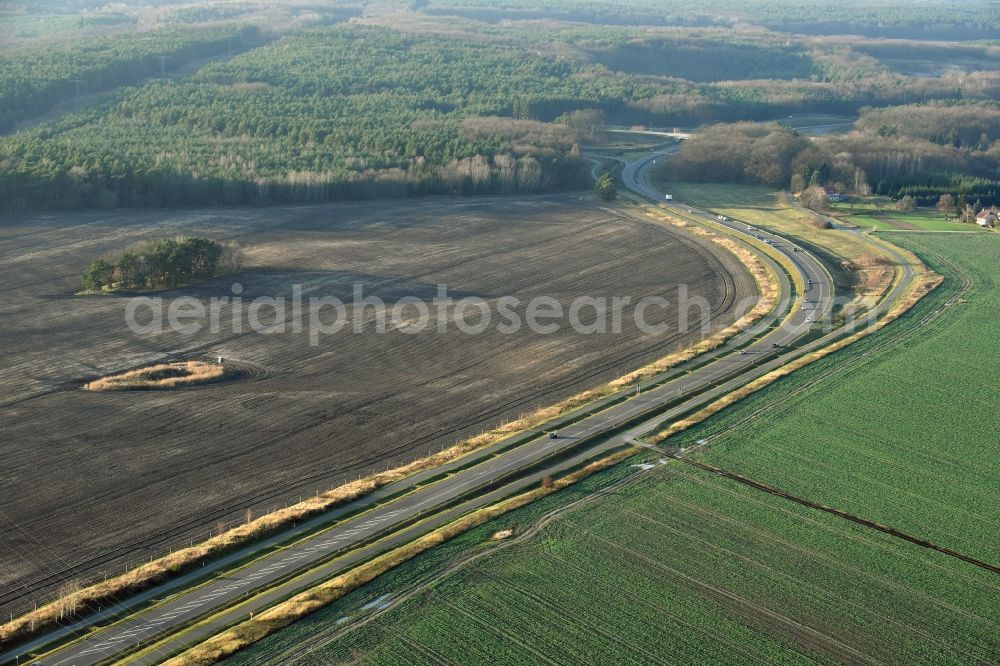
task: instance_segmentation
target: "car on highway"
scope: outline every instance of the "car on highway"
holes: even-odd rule
[[[556,431],[551,431],[547,436],[551,439],[557,439],[558,437],[558,432]]]

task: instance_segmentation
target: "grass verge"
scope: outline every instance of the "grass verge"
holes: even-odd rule
[[[168,666],[198,666],[215,663],[343,597],[344,595],[419,554],[489,520],[541,498],[634,455],[639,450],[633,448],[616,453],[556,481],[487,508],[476,511],[405,546],[390,552],[297,596],[194,647],[167,662]],[[926,269],[918,275],[913,286],[876,325],[806,356],[751,383],[692,416],[677,422],[668,429],[671,434],[692,426],[713,414],[799,368],[827,355],[880,328],[901,315],[940,282],[940,277]],[[717,239],[730,244],[734,250],[751,253],[728,239]],[[658,436],[657,442],[666,439],[669,435]]]

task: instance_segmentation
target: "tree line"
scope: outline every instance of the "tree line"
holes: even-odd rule
[[[984,39],[1000,37],[1000,21],[988,3],[957,3],[940,0],[908,3],[898,2],[872,2],[868,0],[845,0],[835,3],[818,0],[790,3],[785,0],[727,0],[709,5],[695,0],[633,0],[627,3],[610,0],[435,0],[428,12],[443,15],[457,14],[495,23],[505,20],[550,18],[562,20],[615,25],[667,25],[731,27],[738,23],[751,23],[786,33],[813,34],[843,34],[945,40],[969,39],[971,34]]]
[[[858,128],[868,133],[887,137],[904,136],[926,140],[941,145],[983,151],[988,150],[993,142],[1000,140],[1000,105],[995,102],[964,100],[945,100],[918,104],[910,104],[888,107],[863,109],[857,123]]]
[[[877,194],[899,199],[907,197],[922,205],[935,205],[943,194],[950,194],[969,202],[979,200],[982,206],[1000,203],[1000,180],[996,177],[1000,142],[994,142],[984,151],[939,144],[919,137],[898,135],[886,136],[864,130],[812,141],[776,123],[734,123],[705,127],[683,144],[676,157],[664,162],[670,177],[681,180],[712,182],[734,182],[790,189],[796,193],[805,192],[804,202],[813,207],[823,207],[826,197],[824,187],[861,196]]]
[[[93,261],[82,276],[82,287],[88,291],[118,291],[152,289],[182,286],[226,272],[238,270],[241,259],[236,245],[225,245],[199,236],[179,239],[159,239],[121,252],[109,258],[100,258]]]

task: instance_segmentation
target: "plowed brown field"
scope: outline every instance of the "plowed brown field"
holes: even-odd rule
[[[696,332],[642,333],[626,315],[622,333],[581,335],[564,326],[553,334],[485,332],[469,336],[451,326],[448,333],[350,332],[350,326],[312,346],[307,334],[210,333],[137,335],[124,326],[127,295],[76,296],[80,273],[92,259],[139,241],[185,234],[239,240],[248,256],[242,272],[161,296],[228,296],[235,281],[245,287],[241,297],[287,296],[296,282],[310,295],[333,295],[349,300],[354,282],[389,303],[403,296],[431,297],[442,283],[454,298],[552,295],[564,304],[578,296],[674,296],[678,283],[712,303],[714,329],[735,319],[734,302],[754,294],[753,281],[732,256],[714,257],[719,249],[642,218],[628,216],[567,196],[521,198],[450,199],[239,210],[51,215],[0,221],[0,540],[0,607],[18,612],[49,596],[66,580],[89,581],[207,535],[220,521],[238,521],[248,507],[259,513],[383,465],[408,460],[633,369],[701,336]],[[168,391],[87,392],[79,389],[85,380],[157,361],[218,356],[244,369],[243,380]],[[647,319],[673,321],[675,310],[650,308]]]

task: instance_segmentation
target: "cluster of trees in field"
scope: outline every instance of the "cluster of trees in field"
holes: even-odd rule
[[[174,69],[195,59],[221,54],[230,49],[257,43],[257,32],[254,28],[219,27],[204,29],[165,29],[146,32],[131,31],[123,34],[70,43],[64,46],[42,46],[0,54],[0,132],[8,131],[21,120],[43,113],[62,101],[76,96],[132,84]]]
[[[238,270],[241,261],[238,249],[235,245],[225,245],[202,237],[190,237],[179,239],[164,239],[153,241],[119,253],[113,257],[96,259],[82,275],[83,288],[90,291],[139,290],[181,286],[226,272]]]
[[[879,194],[901,199],[908,196],[916,203],[927,205],[935,204],[943,194],[953,194],[969,201],[978,200],[987,205],[999,202],[1000,181],[996,177],[1000,156],[1000,143],[995,142],[985,151],[957,148],[910,136],[888,136],[863,131],[812,141],[776,123],[739,123],[709,126],[684,143],[675,158],[664,162],[671,178],[691,181],[734,182],[789,188],[796,193],[809,191],[802,200],[814,207],[824,207],[823,187],[832,187],[841,192],[864,196]]]

